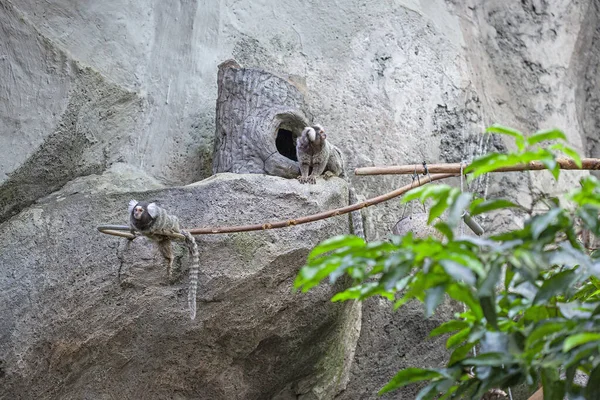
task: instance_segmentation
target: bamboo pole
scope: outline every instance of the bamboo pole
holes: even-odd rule
[[[391,166],[375,167],[364,167],[355,169],[354,173],[361,176],[372,175],[403,175],[416,173],[421,175],[427,172],[422,164],[416,164],[414,165]],[[600,170],[600,159],[592,158],[586,158],[582,159],[582,166],[580,169],[571,158],[557,158],[556,161],[561,169],[572,170]],[[547,168],[544,164],[538,161],[534,161],[527,164],[523,164],[507,167],[499,168],[490,172],[507,172],[533,170],[542,170]],[[427,169],[429,173],[446,173],[461,174],[461,163],[451,163],[449,164],[435,164],[427,165]],[[469,163],[462,163],[462,171],[468,167]]]
[[[354,204],[332,210],[298,218],[267,223],[248,225],[187,229],[192,235],[212,234],[216,234],[240,232],[264,230],[281,228],[313,222],[335,216],[346,214],[353,211],[378,204],[391,199],[402,195],[411,189],[433,181],[444,179],[459,175],[455,173],[449,173],[445,174],[436,174],[428,176],[424,176],[410,184],[397,189],[391,192]],[[132,239],[136,236],[130,233],[120,232],[118,231],[130,231],[129,226],[108,225],[98,226],[98,230],[103,233]]]

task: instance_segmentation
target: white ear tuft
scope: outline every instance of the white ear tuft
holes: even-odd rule
[[[314,142],[316,138],[316,133],[314,129],[309,127],[305,128],[309,141]]]
[[[129,202],[128,206],[128,210],[129,214],[131,214],[133,210],[133,209],[138,203],[138,201],[133,199]]]
[[[147,206],[147,210],[149,214],[153,219],[157,217],[159,213],[159,207],[158,207],[155,202],[151,203]]]

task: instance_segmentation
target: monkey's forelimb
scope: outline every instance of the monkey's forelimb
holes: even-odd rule
[[[317,162],[316,160],[313,164],[313,167],[311,175],[309,177],[310,183],[315,184],[316,182],[316,177],[321,176],[325,170],[327,166],[327,159],[323,159]]]
[[[173,268],[174,256],[172,248],[171,240],[167,239],[162,239],[162,238],[156,241],[161,254],[165,257],[167,264],[167,273],[169,282],[172,282],[172,272]]]
[[[301,183],[307,183],[310,169],[310,164],[306,163],[300,162],[300,168],[301,174],[298,178],[298,179],[300,182]]]

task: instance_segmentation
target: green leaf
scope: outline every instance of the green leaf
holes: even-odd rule
[[[378,393],[380,395],[405,386],[418,382],[431,379],[438,378],[442,376],[437,370],[430,369],[412,368],[408,368],[398,372],[391,381],[386,384]]]
[[[434,225],[434,227],[441,233],[451,242],[454,238],[454,234],[452,230],[448,224],[444,222],[439,222]]]
[[[576,347],[589,342],[594,341],[600,341],[600,333],[596,333],[586,332],[587,333],[582,333],[571,336],[566,339],[563,344],[563,352],[567,352]]]
[[[530,136],[526,139],[527,145],[531,146],[544,141],[556,140],[561,139],[565,141],[567,140],[566,136],[561,130],[557,129],[551,129],[547,130],[541,130]]]
[[[340,263],[340,259],[330,258],[328,259],[324,259],[323,262],[315,266],[305,266],[301,268],[294,282],[294,289],[302,288],[303,293],[307,291],[318,284],[322,280],[339,267]]]
[[[477,293],[478,297],[490,297],[495,294],[497,285],[500,283],[500,278],[502,271],[500,265],[492,265],[488,272],[488,274],[483,281],[480,286]]]
[[[546,368],[541,371],[542,382],[544,390],[544,400],[563,400],[565,393],[565,387],[564,382],[561,381],[557,369]]]
[[[451,203],[454,197],[452,193],[447,196],[437,198],[434,200],[434,204],[431,206],[427,223],[430,224],[437,218],[441,216]]]
[[[328,239],[322,242],[314,248],[311,252],[308,257],[308,261],[311,261],[328,252],[333,250],[337,250],[343,248],[353,248],[365,246],[365,242],[362,238],[352,235],[339,235]]]
[[[472,193],[463,192],[458,195],[453,201],[450,205],[447,220],[447,222],[450,227],[456,227],[458,224],[462,216],[464,211],[469,205],[471,201],[472,197]]]
[[[461,343],[466,340],[469,335],[471,332],[470,328],[465,328],[463,329],[457,333],[449,337],[446,343],[446,348],[450,349]]]
[[[452,284],[447,287],[447,292],[453,299],[466,304],[470,308],[474,315],[476,319],[482,319],[484,316],[478,301],[475,298],[471,292],[470,289],[463,287],[459,284]]]
[[[469,165],[464,168],[464,173],[473,173],[478,171],[478,169],[483,167],[487,165],[497,159],[504,156],[503,154],[494,153],[490,153],[481,156],[472,161]]]
[[[509,208],[521,208],[518,205],[510,201],[503,199],[491,199],[493,200],[488,200],[480,203],[474,206],[472,205],[470,208],[470,214],[473,216],[492,211],[500,209]]]
[[[464,399],[469,398],[473,400],[479,400],[479,398],[475,399],[472,397],[477,390],[480,382],[477,379],[473,378],[467,380],[462,383],[456,392],[453,398],[458,399]]]
[[[552,174],[555,180],[558,180],[560,172],[560,167],[553,155],[549,157],[545,157],[540,160]]]
[[[527,322],[531,322],[535,323],[549,318],[550,316],[547,307],[543,306],[531,306],[526,309],[523,315],[523,319]]]
[[[430,332],[430,337],[434,337],[443,334],[465,328],[469,326],[467,322],[460,320],[452,320],[444,323]]]
[[[553,208],[546,213],[537,216],[532,219],[531,224],[532,237],[537,240],[540,236],[548,227],[563,211],[561,208]]]
[[[448,185],[444,184],[430,184],[418,187],[412,189],[402,196],[401,203],[406,203],[413,200],[418,199],[422,202],[429,198],[438,199],[448,197],[448,193],[449,193],[453,190],[458,190]]]
[[[533,304],[539,305],[540,304],[545,304],[552,298],[558,294],[564,292],[566,288],[570,288],[577,279],[576,271],[572,270],[566,270],[555,275],[544,281],[543,285],[538,291],[534,299]]]
[[[468,268],[461,264],[452,260],[443,259],[438,262],[444,269],[454,280],[459,281],[463,281],[468,284],[473,285],[476,280],[475,274]]]
[[[549,335],[552,335],[567,329],[567,325],[562,321],[558,322],[545,320],[539,323],[531,333],[527,336],[526,343],[526,347],[529,348],[538,341],[543,339]]]
[[[469,343],[471,342],[467,342],[467,343],[463,345],[456,348],[451,355],[450,359],[448,362],[448,366],[452,366],[458,362],[463,360],[469,353],[477,343],[475,342]]]
[[[471,180],[489,172],[495,171],[503,168],[510,167],[524,163],[523,157],[513,154],[492,154],[490,158],[485,159],[485,162],[478,160],[473,161],[467,169],[473,171],[470,175]]]
[[[386,298],[391,301],[395,300],[394,299],[394,295],[391,291],[387,291],[376,282],[367,282],[362,284],[354,286],[342,292],[337,294],[333,297],[331,301],[334,302],[343,301],[353,299],[363,300],[369,297],[379,295]]]
[[[577,216],[581,219],[584,224],[586,228],[590,229],[593,232],[599,232],[599,228],[600,224],[598,213],[598,209],[594,207],[590,207],[589,205],[585,205],[577,210]]]
[[[581,159],[578,153],[571,147],[561,143],[556,143],[548,147],[549,150],[558,151],[562,152],[563,153],[568,157],[572,159],[579,168],[582,168],[582,164]]]
[[[445,292],[445,287],[442,285],[436,286],[431,288],[426,291],[425,299],[426,319],[434,314],[435,310],[442,300]]]
[[[480,297],[480,304],[487,321],[496,329],[498,329],[496,309],[495,296],[487,296],[483,297]]]
[[[569,352],[569,357],[562,361],[561,367],[569,368],[573,367],[575,368],[579,367],[583,367],[582,360],[589,360],[590,356],[594,356],[598,354],[598,344],[595,342],[589,342],[589,343],[579,346]]]
[[[585,399],[600,399],[600,384],[598,384],[600,381],[600,363],[592,371],[589,376],[588,382],[589,382],[585,390]]]
[[[515,276],[515,271],[512,265],[507,265],[506,268],[505,274],[504,285],[505,291],[508,291],[513,279]]]
[[[454,398],[454,394],[457,390],[458,389],[458,385],[454,385],[450,387],[445,391],[440,391],[444,394],[437,400],[447,400],[452,398],[453,399]]]
[[[482,353],[477,356],[472,358],[466,359],[462,362],[463,365],[476,366],[494,366],[501,367],[504,365],[505,367],[511,365],[515,361],[510,354],[503,353],[497,352],[490,352],[488,353]]]
[[[520,131],[510,128],[498,124],[494,124],[486,129],[486,132],[493,133],[502,134],[511,136],[515,138],[515,143],[520,151],[523,151],[525,148],[525,137]]]
[[[433,382],[423,388],[418,394],[415,400],[430,400],[434,398],[435,398],[438,393],[438,390],[436,389],[438,382]]]

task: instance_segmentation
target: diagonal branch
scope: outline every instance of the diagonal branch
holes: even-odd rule
[[[411,189],[425,184],[430,182],[457,176],[457,173],[447,173],[420,177],[419,180],[388,193],[354,204],[332,210],[293,219],[249,225],[187,229],[192,235],[230,233],[263,230],[281,228],[313,222],[332,217],[349,213],[353,211],[378,204],[402,195]],[[106,225],[98,226],[98,230],[103,233],[134,239],[131,233],[118,232],[121,231],[130,231],[129,226]]]

